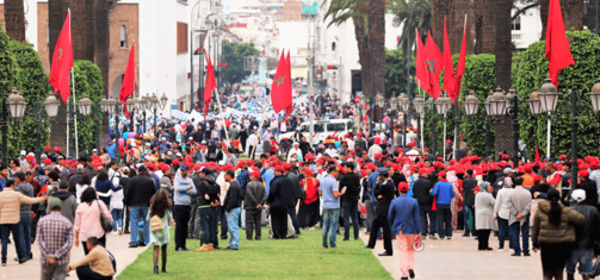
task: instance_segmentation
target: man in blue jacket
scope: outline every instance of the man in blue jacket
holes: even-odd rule
[[[415,251],[413,247],[414,242],[420,235],[420,223],[419,208],[417,200],[407,195],[410,186],[405,182],[399,182],[398,189],[400,196],[392,201],[389,209],[388,218],[391,225],[391,230],[392,236],[396,236],[401,266],[402,279],[414,278],[414,255]]]
[[[436,199],[437,216],[438,224],[438,233],[441,240],[445,238],[450,240],[452,236],[452,227],[451,222],[452,218],[451,207],[451,202],[455,195],[452,184],[446,180],[446,171],[442,171],[438,173],[438,182],[434,186],[430,194]]]

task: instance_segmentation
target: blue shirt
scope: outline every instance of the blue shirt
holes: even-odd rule
[[[390,223],[392,236],[396,236],[401,230],[403,234],[416,234],[420,233],[420,227],[421,229],[418,204],[417,200],[407,195],[401,195],[392,201],[388,213],[388,219]]]
[[[116,157],[116,153],[117,149],[116,144],[112,143],[112,144],[106,146],[106,148],[105,148],[107,153],[113,161]]]
[[[378,171],[374,171],[376,172],[371,173],[368,178],[368,186],[371,190],[371,201],[376,202],[377,202],[377,199],[374,193],[375,188],[377,181],[377,177],[378,179],[379,175]]]
[[[322,205],[323,209],[340,209],[340,198],[334,197],[333,192],[335,191],[339,191],[339,185],[337,180],[331,175],[327,175],[320,183],[320,189],[322,193],[323,204]]]
[[[1,179],[0,177],[0,191],[2,191],[6,186],[6,179]]]
[[[434,186],[433,190],[431,194],[432,196],[437,197],[436,204],[450,205],[452,199],[455,195],[452,184],[446,181],[438,181]]]
[[[275,176],[274,174],[274,170],[271,168],[265,171],[262,177],[265,182],[266,188],[266,193],[269,194],[270,188],[270,184],[272,180],[273,180]]]

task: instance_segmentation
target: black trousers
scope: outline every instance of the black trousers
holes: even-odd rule
[[[175,249],[182,248],[186,248],[186,241],[188,230],[188,224],[190,217],[190,211],[191,207],[183,205],[175,205],[174,208],[175,232]]]
[[[78,279],[100,280],[110,280],[114,277],[110,276],[103,276],[93,271],[92,271],[90,267],[86,265],[87,266],[78,267],[76,270],[77,275]]]
[[[478,235],[478,249],[481,250],[487,250],[485,249],[489,248],[489,238],[491,230],[487,229],[488,230],[479,230],[477,231]]]
[[[129,232],[130,222],[130,211],[128,206],[126,204],[124,208],[126,214],[125,217],[124,226],[124,230],[125,232]]]
[[[390,227],[389,222],[386,215],[377,215],[372,224],[369,239],[368,247],[374,248],[377,240],[377,233],[380,226],[383,230],[383,235],[384,247],[385,251],[391,254],[393,253],[393,249],[391,239],[391,231]]]
[[[212,221],[212,228],[214,232],[213,237],[214,237],[213,244],[216,247],[218,247],[218,239],[219,241],[218,234],[218,219],[219,209],[216,207],[211,207],[211,212],[214,217],[214,218]]]
[[[262,208],[255,208],[251,209],[246,209],[246,217],[245,215],[246,223],[246,238],[250,240],[252,240],[254,235],[254,240],[260,240],[261,238],[261,220]],[[253,235],[254,231],[257,234]]]
[[[287,209],[283,208],[282,209],[278,208],[271,208],[271,220],[273,236],[274,239],[285,239],[287,236]]]

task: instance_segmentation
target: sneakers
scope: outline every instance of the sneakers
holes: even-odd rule
[[[415,273],[413,269],[409,269],[408,272],[409,272],[409,276],[411,279],[415,278]]]
[[[428,236],[431,240],[437,240],[438,239],[435,235],[432,235]]]
[[[195,251],[199,252],[210,251],[214,250],[213,244],[206,244],[202,245],[199,249],[198,247]]]
[[[120,227],[118,230],[118,234],[121,235],[123,234],[123,231]]]

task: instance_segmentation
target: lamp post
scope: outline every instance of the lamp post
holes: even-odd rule
[[[436,120],[436,107],[434,103],[434,99],[433,98],[429,98],[426,102],[428,108],[433,111],[432,118],[432,123],[433,129],[431,130],[432,134],[432,138],[431,147],[432,154],[437,156],[437,137],[435,128]]]
[[[135,128],[134,118],[134,114],[136,110],[136,101],[133,99],[135,98],[131,98],[126,101],[126,105],[128,109],[130,118],[130,130],[135,134],[136,129]]]
[[[538,95],[540,100],[541,108],[541,112],[546,113],[548,118],[547,121],[547,138],[546,153],[546,157],[550,157],[551,147],[551,128],[552,124],[551,119],[551,114],[555,111],[559,95],[559,94],[556,88],[551,82],[551,78],[546,78],[545,82],[542,86]]]
[[[443,138],[445,142],[446,137],[447,115],[448,111],[449,111],[452,105],[452,100],[445,95],[444,96],[437,99],[434,103],[439,114],[443,115]],[[443,151],[443,156],[444,162],[446,159],[446,149],[444,146]]]
[[[100,102],[100,104],[101,110],[109,115],[113,115],[115,120],[114,122],[115,128],[115,138],[119,138],[119,105],[123,105],[118,100],[114,99],[112,99],[109,95],[109,99],[103,98]]]
[[[23,117],[27,103],[19,91],[13,88],[11,93],[8,98],[4,96],[2,99],[2,120],[1,124],[2,128],[2,161],[6,164],[8,163],[7,158],[7,143],[8,125],[9,121],[8,116],[10,111],[10,117],[15,121],[20,119]]]
[[[36,116],[37,116],[37,124],[38,128],[42,128],[43,117],[44,113],[51,119],[57,116],[58,110],[60,103],[56,98],[53,93],[50,93],[48,97],[42,102],[41,100],[37,100],[33,103]],[[41,150],[41,133],[37,133],[36,142],[37,142],[36,149],[36,157],[39,163],[40,162]],[[44,110],[41,110],[43,106]]]
[[[390,112],[390,122],[389,127],[390,135],[392,143],[392,147],[394,147],[394,139],[395,141],[394,134],[394,121],[395,113],[392,113],[396,111],[398,106],[397,101],[397,97],[393,96],[394,97],[390,98],[389,103],[391,109]]]
[[[491,116],[494,115],[493,109],[491,105],[491,99],[493,95],[493,91],[490,91],[489,95],[488,96],[484,102],[484,104],[486,115],[486,128],[487,126],[486,133],[486,156],[490,156],[491,134]]]
[[[424,143],[423,128],[424,116],[425,104],[425,100],[418,96],[413,99],[413,106],[418,115],[418,124],[420,135],[420,141],[421,145],[420,145],[422,152],[424,149]]]
[[[407,137],[406,132],[408,125],[410,101],[406,94],[402,93],[398,99],[397,103],[398,102],[403,112],[404,119],[403,136],[403,140],[402,147],[406,146],[408,142],[406,138]]]
[[[80,100],[78,105],[79,107],[79,113],[86,117],[94,114],[93,112],[96,111],[94,102],[90,99],[84,94],[82,98]],[[99,148],[99,129],[100,123],[101,122],[97,121],[95,136],[96,144],[96,148]]]
[[[467,96],[463,102],[463,105],[465,110],[465,114],[468,116],[473,116],[477,114],[478,112],[479,107],[480,103],[481,103],[479,99],[475,96],[473,91],[470,91],[468,96]],[[487,144],[488,144],[486,141],[486,149],[488,148]],[[489,127],[487,133],[485,134],[489,134]],[[488,151],[486,150],[486,152],[490,152]]]
[[[380,91],[376,96],[376,103],[379,110],[378,121],[380,123],[382,122],[384,111],[385,99],[382,93]]]

